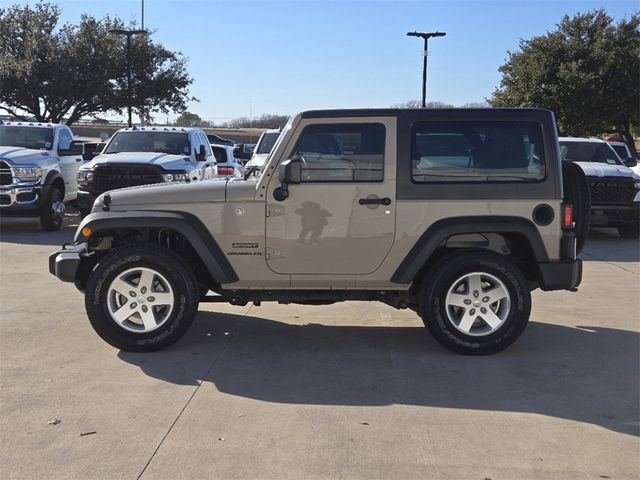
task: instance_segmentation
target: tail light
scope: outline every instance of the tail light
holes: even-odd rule
[[[230,176],[234,174],[234,167],[224,166],[219,166],[218,169],[218,175],[230,175]]]
[[[574,225],[573,220],[573,206],[570,204],[565,204],[562,208],[562,229],[572,229]]]

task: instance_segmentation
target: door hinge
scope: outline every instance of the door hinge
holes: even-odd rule
[[[285,207],[282,205],[272,204],[268,204],[266,210],[266,215],[267,217],[274,216],[283,216],[285,213]]]
[[[271,247],[267,247],[266,250],[266,256],[267,260],[280,258],[284,258],[286,255],[286,251],[283,249],[275,248]]]

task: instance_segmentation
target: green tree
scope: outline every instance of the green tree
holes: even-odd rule
[[[32,6],[15,5],[8,8],[0,8],[0,109],[21,118],[32,116],[41,121],[73,123],[84,116],[113,111],[121,114],[128,104],[126,53],[124,39],[108,32],[114,28],[125,28],[121,20],[107,16],[101,19],[84,14],[77,26],[67,23],[59,25],[60,9],[55,5],[40,2]],[[139,35],[132,41],[132,102],[135,111],[148,117],[151,112],[167,113],[184,110],[190,98],[187,90],[192,81],[186,70],[186,59],[180,54],[172,52],[152,41],[149,35]]]
[[[580,136],[615,131],[621,135],[629,146],[635,152],[632,130],[637,130],[640,114],[640,15],[637,13],[615,25],[612,18],[601,9],[585,13],[577,14],[573,17],[565,16],[555,30],[528,40],[520,40],[520,51],[508,52],[507,62],[499,68],[503,76],[490,101],[493,106],[523,107],[527,106],[551,109],[556,113],[562,134]]]
[[[180,114],[176,119],[174,123],[176,126],[189,127],[196,127],[203,126],[203,121],[199,115],[186,111]]]

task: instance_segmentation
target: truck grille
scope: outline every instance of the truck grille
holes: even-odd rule
[[[99,166],[94,171],[93,186],[95,190],[105,191],[128,187],[159,183],[163,182],[162,172],[157,167],[151,166]]]
[[[12,183],[12,175],[11,170],[9,166],[6,162],[1,162],[0,160],[0,185],[11,185]]]
[[[624,204],[633,202],[634,197],[636,192],[632,178],[622,178],[605,177],[601,178],[588,178],[592,204]]]

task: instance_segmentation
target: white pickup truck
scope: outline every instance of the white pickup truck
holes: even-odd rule
[[[74,136],[69,126],[32,122],[0,122],[0,216],[39,217],[43,229],[47,231],[55,231],[60,229],[65,211],[65,204],[76,200],[78,195],[77,180],[77,172],[82,164],[82,144],[73,141]]]

